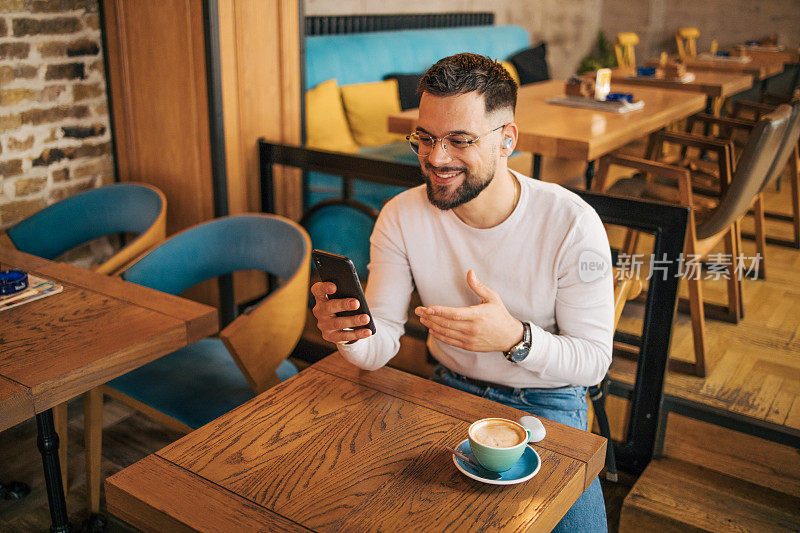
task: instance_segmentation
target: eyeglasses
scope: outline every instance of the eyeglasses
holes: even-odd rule
[[[437,141],[442,142],[442,148],[446,151],[450,148],[460,151],[465,150],[482,138],[506,126],[508,124],[503,124],[477,137],[473,138],[464,134],[455,133],[446,135],[441,138],[436,138],[426,133],[414,132],[406,137],[413,152],[418,155],[425,156],[429,155],[433,150]]]

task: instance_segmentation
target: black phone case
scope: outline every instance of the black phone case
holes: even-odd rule
[[[338,290],[328,298],[332,299],[347,298],[356,298],[360,303],[359,309],[339,312],[336,316],[349,316],[367,314],[370,319],[368,324],[354,328],[358,329],[367,328],[374,334],[376,329],[370,312],[354,265],[350,259],[344,256],[318,250],[312,250],[312,258],[321,279],[326,282],[333,282]]]

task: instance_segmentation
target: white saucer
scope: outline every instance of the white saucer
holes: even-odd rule
[[[541,460],[537,452],[531,446],[526,446],[522,456],[509,470],[499,473],[501,479],[491,479],[482,476],[475,467],[453,454],[453,461],[456,466],[464,475],[478,481],[489,484],[500,485],[509,485],[521,483],[530,479],[537,474],[541,466]],[[474,461],[477,462],[471,452],[469,442],[466,438],[457,446],[457,450]]]

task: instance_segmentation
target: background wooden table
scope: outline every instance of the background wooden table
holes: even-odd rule
[[[564,95],[564,82],[553,80],[525,85],[519,88],[515,121],[520,129],[516,149],[549,156],[591,161],[651,132],[704,109],[706,100],[702,94],[688,95],[684,92],[664,89],[612,83],[612,91],[630,92],[646,103],[643,109],[624,114],[563,106],[547,103],[548,98]],[[409,133],[415,129],[419,109],[412,109],[389,117],[389,130],[395,133]]]
[[[735,48],[740,49],[744,54],[757,60],[768,61],[778,61],[787,64],[795,64],[800,63],[800,49],[785,48],[781,50],[770,49],[765,47],[749,47],[744,45],[740,45]]]
[[[56,263],[0,246],[0,262],[3,268],[18,268],[64,285],[63,292],[0,312],[0,431],[36,415],[50,506],[56,532],[68,530],[58,455],[58,438],[53,427],[52,408],[144,364],[216,332],[218,328],[217,309],[63,263]]]
[[[704,95],[660,88],[637,86],[613,82],[610,90],[634,93],[636,99],[645,101],[645,108],[624,114],[563,106],[548,103],[546,99],[564,95],[565,82],[553,80],[519,87],[515,121],[519,129],[519,133],[516,150],[534,153],[532,177],[538,178],[541,156],[557,157],[589,162],[586,174],[587,190],[594,172],[593,161],[600,157],[671,123],[703,110],[706,104]],[[389,117],[389,128],[391,132],[408,134],[414,130],[418,116],[418,109],[411,109]]]
[[[685,83],[676,80],[651,77],[635,77],[636,72],[612,69],[612,82],[647,87],[655,87],[690,92],[698,92],[712,98],[724,98],[744,91],[752,87],[753,79],[752,75],[735,72],[705,70],[692,71],[695,77],[693,81]]]
[[[227,531],[256,529],[331,530],[508,530],[552,528],[598,473],[604,464],[606,443],[604,438],[543,419],[548,438],[534,446],[542,459],[541,471],[528,482],[509,486],[486,485],[468,478],[455,469],[449,450],[465,438],[470,422],[492,415],[516,420],[523,412],[386,367],[373,372],[360,371],[336,353],[182,439],[106,480],[106,499],[109,511],[139,528],[161,530],[180,528]]]
[[[713,71],[736,72],[753,76],[754,80],[762,80],[780,73],[784,71],[784,65],[782,61],[778,60],[758,58],[754,58],[748,62],[729,61],[697,58],[688,58],[684,61],[688,70],[693,72],[702,71]],[[647,66],[658,66],[660,60],[656,59],[652,59],[647,62]]]

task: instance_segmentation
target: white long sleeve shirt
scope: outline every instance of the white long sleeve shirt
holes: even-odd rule
[[[376,335],[337,348],[348,361],[363,369],[374,370],[386,364],[398,351],[412,291],[416,287],[424,306],[438,305],[464,307],[480,303],[480,299],[466,283],[466,272],[472,268],[483,283],[498,293],[511,315],[532,325],[532,350],[522,363],[508,362],[501,352],[473,353],[428,337],[427,344],[432,355],[447,368],[473,378],[517,388],[539,387],[548,388],[570,385],[592,386],[602,380],[611,362],[613,330],[613,288],[610,251],[606,232],[596,212],[578,196],[555,184],[538,181],[513,173],[522,186],[519,201],[511,215],[499,225],[481,230],[465,224],[450,210],[442,211],[428,203],[424,185],[405,191],[388,202],[381,212],[371,237],[371,256],[366,296],[377,330]]]

